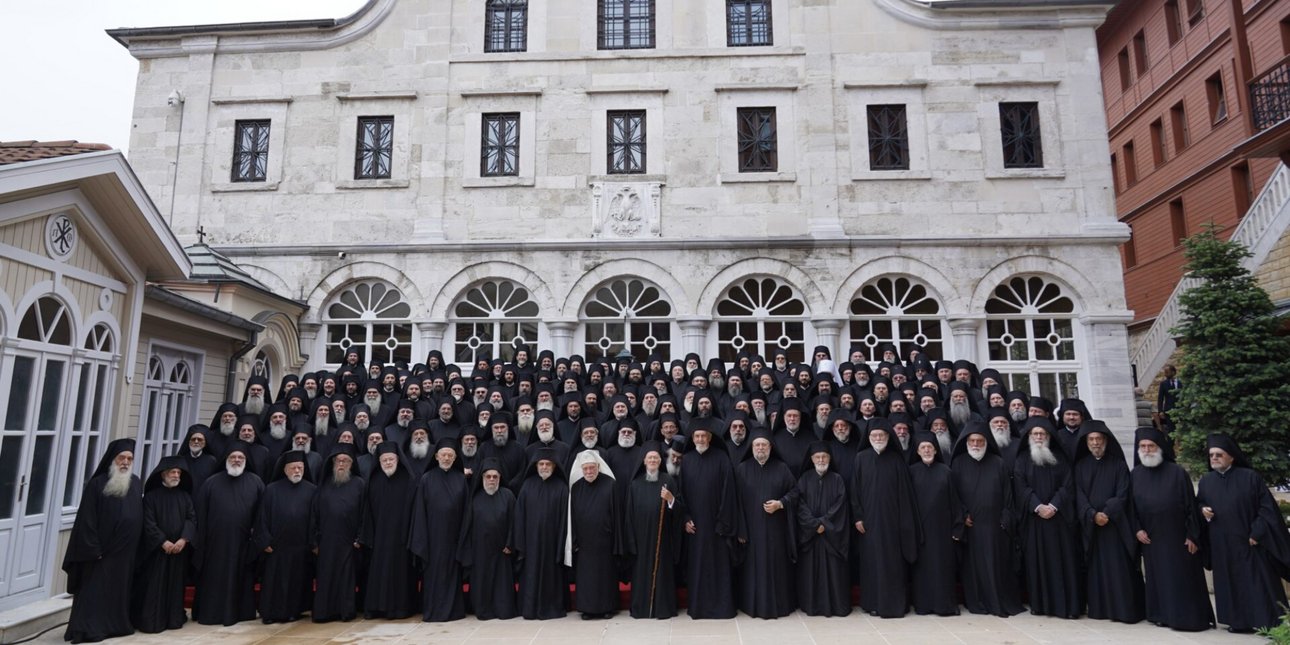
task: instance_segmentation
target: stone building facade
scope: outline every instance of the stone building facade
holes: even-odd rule
[[[912,0],[505,0],[373,0],[345,19],[110,31],[140,61],[130,162],[183,241],[194,242],[198,232],[261,284],[308,305],[298,323],[309,370],[337,364],[343,348],[358,344],[367,359],[419,361],[435,348],[462,365],[481,355],[506,357],[517,338],[562,355],[614,356],[626,345],[636,356],[733,355],[745,347],[767,355],[778,345],[800,360],[818,343],[841,355],[852,345],[924,343],[934,357],[965,358],[1002,370],[1016,387],[1057,398],[1079,394],[1095,415],[1126,432],[1134,418],[1126,339],[1127,311],[1117,249],[1129,233],[1115,216],[1095,37],[1110,2],[919,2]]]

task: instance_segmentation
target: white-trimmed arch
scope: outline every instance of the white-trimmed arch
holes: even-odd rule
[[[396,287],[411,306],[413,320],[425,310],[425,302],[419,288],[404,272],[387,264],[368,261],[361,261],[342,266],[324,277],[311,292],[307,300],[309,309],[302,318],[302,322],[311,323],[321,323],[322,319],[324,304],[342,288],[354,282],[377,279],[386,281]]]
[[[973,289],[972,297],[967,304],[966,311],[977,313],[984,312],[987,300],[991,297],[996,287],[1013,277],[1024,275],[1036,275],[1052,281],[1062,287],[1063,293],[1075,303],[1076,315],[1089,309],[1089,298],[1094,294],[1098,293],[1097,288],[1082,272],[1070,264],[1053,258],[1033,255],[1027,255],[1008,259],[996,265],[982,276]]]
[[[70,320],[70,338],[77,340],[83,340],[85,327],[80,304],[70,290],[59,282],[48,280],[37,283],[30,288],[15,308],[14,329],[21,323],[21,319],[33,304],[43,297],[54,297],[62,302],[67,310]]]
[[[689,295],[679,281],[671,273],[655,263],[635,258],[615,259],[604,262],[584,273],[574,284],[565,298],[560,310],[562,317],[566,319],[578,318],[584,305],[596,290],[616,279],[628,279],[637,278],[657,285],[666,299],[672,304],[674,314],[693,312],[692,304]]]
[[[849,315],[850,304],[865,284],[881,277],[908,278],[923,284],[934,298],[940,302],[944,311],[959,311],[965,306],[962,297],[947,277],[937,269],[929,264],[907,256],[890,255],[874,259],[859,266],[840,283],[831,310],[835,314],[844,316]]]
[[[112,333],[115,354],[121,354],[123,350],[123,339],[119,322],[110,312],[98,311],[86,318],[84,326],[75,337],[76,347],[84,348],[92,329],[98,324],[103,323]]]
[[[488,261],[467,266],[456,273],[444,284],[433,300],[429,310],[431,316],[437,318],[451,318],[451,306],[463,297],[468,289],[484,281],[492,279],[510,280],[527,289],[539,306],[540,318],[550,318],[559,308],[547,283],[540,277],[529,269],[515,263],[499,261]]]
[[[13,305],[8,296],[5,292],[0,291],[0,338],[6,337],[10,335],[16,335],[16,330],[18,323]]]
[[[768,258],[750,258],[731,264],[711,278],[707,283],[697,303],[695,311],[698,315],[706,316],[715,314],[716,303],[727,290],[738,281],[749,278],[762,277],[777,277],[785,281],[801,295],[807,306],[807,315],[817,315],[829,311],[829,303],[813,279],[800,268],[787,262]]]

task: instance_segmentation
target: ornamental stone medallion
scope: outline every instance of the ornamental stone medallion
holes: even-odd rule
[[[592,237],[606,239],[661,238],[660,212],[660,196],[662,183],[658,182],[597,182],[591,184],[592,198]]]

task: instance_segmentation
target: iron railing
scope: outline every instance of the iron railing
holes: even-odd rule
[[[1272,68],[1250,82],[1249,88],[1254,129],[1258,133],[1274,126],[1290,117],[1290,55],[1282,60]]]

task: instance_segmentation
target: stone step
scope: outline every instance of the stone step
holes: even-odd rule
[[[61,594],[52,598],[34,602],[0,613],[0,644],[8,644],[31,637],[51,628],[56,628],[67,621],[71,610],[72,596],[65,594]]]

